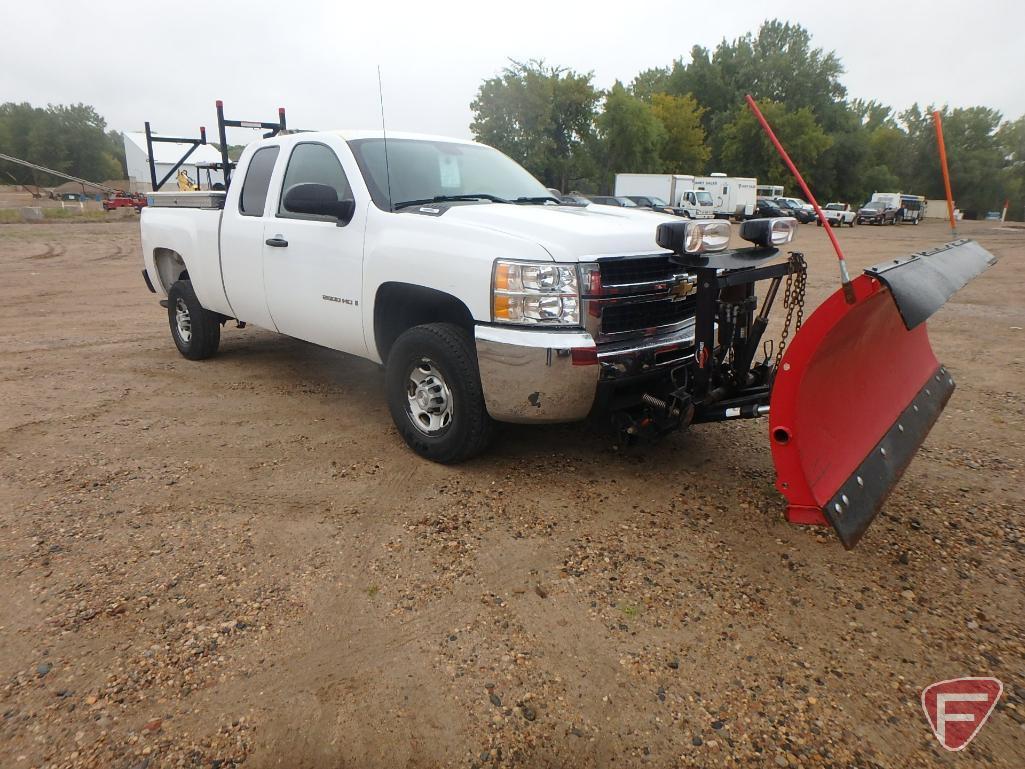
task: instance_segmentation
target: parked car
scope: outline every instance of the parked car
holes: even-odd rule
[[[591,202],[596,204],[623,207],[628,208],[639,207],[637,203],[627,197],[619,196],[609,196],[594,195],[588,196]]]
[[[801,198],[778,196],[774,199],[778,201],[786,201],[793,207],[800,208],[814,213],[814,207],[809,203]]]
[[[586,206],[593,202],[581,194],[573,193],[568,194],[560,195],[559,198],[560,202],[568,205],[581,206]]]
[[[817,218],[813,210],[809,210],[796,203],[794,198],[776,198],[774,202],[784,211],[787,216],[791,216],[797,219],[800,223],[805,224],[813,222]]]
[[[874,224],[883,225],[888,224],[892,225],[897,224],[900,213],[900,209],[896,208],[884,201],[880,200],[867,202],[857,213],[856,222],[859,224]]]
[[[856,212],[852,210],[849,204],[841,203],[829,203],[823,208],[823,212],[830,225],[836,227],[841,227],[845,225],[854,226],[857,216]],[[821,226],[821,222],[816,221],[817,226]]]
[[[656,196],[629,195],[625,197],[634,202],[640,207],[644,208],[648,208],[657,212],[668,213],[679,216],[689,216],[688,209],[673,206],[661,198]]]
[[[760,198],[756,200],[753,218],[774,218],[790,216],[789,210],[785,211],[773,200],[765,198]]]

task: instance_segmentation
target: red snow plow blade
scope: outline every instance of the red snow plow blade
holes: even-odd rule
[[[852,281],[856,302],[848,303],[841,289],[829,297],[805,322],[784,355],[772,387],[770,415],[770,440],[777,473],[777,487],[789,503],[787,519],[793,523],[832,524],[845,548],[853,548],[876,515],[926,437],[954,389],[954,380],[937,360],[930,345],[924,321],[965,284],[997,260],[975,242],[961,240],[931,251],[875,266]]]

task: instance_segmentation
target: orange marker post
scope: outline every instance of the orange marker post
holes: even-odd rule
[[[949,219],[952,237],[956,238],[957,234],[954,213],[954,208],[946,153],[942,127],[942,119],[939,111],[933,111],[933,119],[936,132],[947,203]]]
[[[854,291],[847,268],[845,257],[836,236],[816,199],[800,173],[759,108],[751,94],[746,94],[745,100],[783,161],[794,177],[803,193],[811,204],[817,216],[832,244],[838,259],[842,286],[847,304],[854,304],[856,300]]]

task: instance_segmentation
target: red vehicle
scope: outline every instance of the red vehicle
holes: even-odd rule
[[[132,195],[128,193],[120,192],[110,196],[102,201],[102,206],[105,211],[109,211],[121,208],[132,207],[138,212],[147,205],[147,200],[145,196],[139,195]]]

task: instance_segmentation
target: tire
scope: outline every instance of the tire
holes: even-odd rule
[[[212,357],[218,350],[220,338],[220,316],[202,307],[197,298],[189,280],[179,280],[172,285],[168,293],[168,319],[172,337],[180,353],[186,358],[192,360],[201,360]]]
[[[446,323],[432,323],[411,328],[399,336],[388,355],[385,374],[386,399],[395,425],[409,447],[421,457],[443,464],[454,464],[475,456],[487,448],[494,425],[486,409],[473,341],[468,332],[457,325]]]

